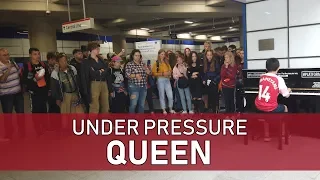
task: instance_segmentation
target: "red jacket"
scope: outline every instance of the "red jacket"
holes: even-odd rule
[[[225,88],[234,88],[236,84],[236,80],[237,70],[238,66],[236,64],[233,66],[229,65],[227,69],[224,63],[221,68],[221,77],[222,87]]]

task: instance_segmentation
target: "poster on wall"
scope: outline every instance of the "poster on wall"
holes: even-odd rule
[[[155,41],[149,41],[135,42],[135,48],[140,50],[142,54],[143,60],[145,63],[149,60],[151,60],[151,64],[155,62],[157,58],[158,54],[158,52],[161,48],[161,40],[157,40]]]

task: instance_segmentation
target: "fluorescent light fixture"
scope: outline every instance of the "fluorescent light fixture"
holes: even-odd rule
[[[149,32],[145,30],[138,29],[134,29],[127,32],[128,35],[141,36],[150,36]]]
[[[125,21],[127,20],[123,18],[120,18],[113,20],[112,24],[113,23],[120,23]]]
[[[207,40],[207,36],[205,35],[197,35],[196,37],[195,35],[195,39],[202,40]]]
[[[191,34],[184,33],[182,34],[177,34],[177,37],[180,39],[191,39],[193,38],[189,35]]]
[[[234,27],[229,27],[231,29]]]
[[[198,23],[194,23],[190,25],[190,26],[194,27],[195,26],[201,25]]]
[[[209,39],[211,40],[216,41],[221,41],[222,40],[221,36],[213,36]]]
[[[270,15],[272,13],[268,12],[265,12],[265,14]]]
[[[147,32],[155,32],[155,30],[150,30]]]
[[[147,31],[151,29],[147,28],[139,28],[142,30],[146,30]]]
[[[189,24],[193,24],[193,22],[191,21],[184,21],[184,23]]]
[[[25,33],[28,33],[28,31],[26,30],[22,31]]]

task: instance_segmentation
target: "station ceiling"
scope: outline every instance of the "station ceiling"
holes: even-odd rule
[[[241,3],[230,0],[84,0],[85,3],[86,17],[93,17],[97,26],[96,33],[103,35],[109,35],[124,34],[128,36],[136,36],[140,34],[132,34],[132,30],[143,30],[147,32],[147,36],[168,38],[168,34],[171,32],[179,34],[188,34],[191,36],[219,36],[223,38],[240,37],[240,17],[242,14],[242,7]],[[61,24],[68,21],[68,11],[67,0],[50,0],[47,7],[47,0],[1,0],[0,11],[0,26],[16,26],[22,28],[26,28],[31,21],[35,21],[37,17],[46,18],[59,30],[61,30]],[[82,0],[70,0],[70,12],[72,20],[80,19],[84,17]],[[50,14],[46,15],[46,10],[50,10]]]

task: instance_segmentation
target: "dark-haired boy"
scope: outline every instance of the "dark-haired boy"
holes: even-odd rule
[[[32,113],[47,113],[47,104],[48,96],[49,84],[50,76],[48,68],[45,64],[45,63],[41,61],[41,58],[39,49],[35,48],[31,48],[29,49],[30,61],[25,64],[24,65],[23,78],[26,86],[30,94],[31,100],[31,109]]]
[[[49,74],[50,76],[51,74],[55,69],[58,66],[56,56],[57,58],[57,53],[55,52],[48,52],[47,55],[47,62]],[[56,101],[52,96],[50,88],[49,87],[48,104],[49,109],[48,112],[51,113],[60,113],[60,109],[58,105],[57,106]]]
[[[288,98],[290,95],[291,89],[287,87],[283,78],[277,75],[278,70],[279,72],[280,64],[277,58],[271,58],[266,61],[266,67],[267,73],[262,75],[261,75],[259,83],[259,90],[258,95],[255,100],[255,104],[257,109],[260,111],[264,112],[279,113],[283,113],[288,112],[288,109],[286,105],[282,104],[278,104],[278,96],[280,93],[284,97]],[[265,141],[270,141],[268,124],[266,122],[265,125]]]

